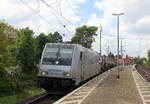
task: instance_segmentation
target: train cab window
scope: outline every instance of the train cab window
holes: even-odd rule
[[[80,53],[80,60],[82,60],[83,54],[82,50]]]
[[[42,61],[42,64],[49,65],[61,65],[70,66],[72,62],[73,51],[73,47],[47,47],[45,50]]]

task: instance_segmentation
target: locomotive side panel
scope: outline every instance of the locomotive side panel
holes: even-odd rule
[[[81,79],[81,73],[82,75],[81,70],[81,64],[80,55],[82,51],[82,48],[78,45],[76,45],[74,49],[73,60],[72,66],[71,71],[72,69],[72,76],[75,80],[75,84],[76,86],[79,85],[82,80]]]
[[[98,53],[92,51],[88,49],[84,49],[83,58],[82,65],[84,76],[84,80],[86,80],[98,74],[99,74],[98,61],[99,63],[99,57]]]

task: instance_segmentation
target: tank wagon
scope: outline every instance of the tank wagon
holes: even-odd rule
[[[43,51],[40,63],[38,78],[38,86],[43,88],[47,91],[55,94],[63,92],[70,89],[70,88],[75,87],[79,85],[89,79],[101,73],[101,68],[99,62],[99,58],[100,60],[99,54],[95,52],[80,45],[76,44],[55,43],[47,43]]]

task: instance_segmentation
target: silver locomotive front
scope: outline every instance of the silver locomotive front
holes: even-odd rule
[[[52,43],[47,43],[45,46],[45,47],[42,54],[40,65],[38,77],[38,83],[39,87],[41,87],[47,90],[47,91],[56,93],[58,91],[59,93],[62,89],[64,91],[66,89],[71,88],[71,86],[74,86],[75,82],[72,78],[72,72],[71,68],[73,56],[74,47],[75,46],[66,44]]]

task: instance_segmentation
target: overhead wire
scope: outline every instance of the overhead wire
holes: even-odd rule
[[[51,5],[56,5],[58,3],[57,0],[56,1],[50,4]]]
[[[22,0],[19,0],[27,7],[33,12],[37,15],[43,20],[52,27],[50,29],[53,30],[54,32],[59,30],[59,32],[64,36],[65,34],[58,29],[57,29],[58,28],[53,25],[49,21],[39,14],[37,11],[34,10],[35,10]],[[55,10],[53,7],[51,9],[53,9],[55,11],[55,13],[59,14],[62,17],[68,22],[72,24],[71,21],[67,20],[63,15],[59,14],[59,12],[57,12],[57,10]],[[41,0],[43,3],[46,4],[46,2],[44,0]],[[67,28],[66,25],[63,24],[63,26],[64,28]],[[47,6],[51,7],[50,5],[47,4]],[[71,40],[68,37],[66,37],[67,39]],[[61,21],[58,21],[61,22]],[[40,2],[38,1],[38,2]],[[56,28],[54,29],[54,28]],[[58,18],[58,17],[57,17]],[[56,29],[56,30],[55,30]]]
[[[40,13],[40,0],[36,0],[37,4],[37,8],[36,9],[37,13],[41,14]],[[40,33],[40,27],[39,23],[35,23],[37,24],[35,25],[38,32],[36,33]]]
[[[53,12],[52,10],[52,12],[58,21],[60,25],[61,23],[62,27],[64,25],[59,18],[56,13],[57,12]],[[59,5],[58,0],[56,0],[58,1],[54,3],[57,3],[57,8]]]
[[[64,0],[68,5],[74,12],[76,14],[77,16],[77,14],[74,8],[68,1],[69,0]]]
[[[32,12],[34,12],[35,14],[38,15],[42,20],[44,20],[47,24],[49,24],[52,28],[49,29],[52,29],[54,32],[57,31],[55,29],[57,29],[58,30],[54,25],[52,25],[51,23],[49,23],[49,21],[44,18],[43,16],[41,16],[39,13],[36,12],[34,9],[31,8],[27,3],[25,3],[23,0],[20,0],[26,7],[28,7]],[[63,34],[59,29],[59,32],[62,34]],[[54,28],[55,28],[55,29]]]
[[[72,25],[74,25],[71,23],[72,22],[65,18],[63,15],[59,13],[57,10],[53,8],[53,7],[43,0],[41,0],[46,6],[49,7],[50,9],[54,11],[53,13],[57,19],[60,25],[61,24],[63,26],[63,28],[66,28],[69,31],[69,30],[65,24],[61,22],[61,20],[59,19],[58,15],[64,18],[67,22],[71,23]],[[58,3],[58,8],[61,8],[59,7],[61,5],[61,2],[57,0]],[[64,37],[66,34],[63,34]],[[67,37],[67,39],[70,39]],[[56,14],[58,14],[57,16]],[[57,13],[55,14],[55,13]],[[60,11],[61,12],[61,11]]]
[[[58,6],[60,14],[62,15],[61,6],[61,0],[58,0]]]
[[[37,12],[40,12],[40,1],[39,0],[35,0],[37,1]]]
[[[57,12],[53,12],[52,10],[52,12],[56,18],[59,24],[61,24],[62,27],[68,29],[69,30],[63,22],[62,24],[62,22],[56,13]],[[60,3],[59,5],[60,2],[57,0],[58,4],[58,10],[59,8]],[[64,33],[63,36],[65,35]],[[61,11],[60,10],[60,12],[61,12]]]
[[[55,3],[52,3],[48,5],[52,5],[53,9],[55,7],[59,7],[59,3],[58,0],[56,0]]]
[[[62,15],[50,5],[46,2],[44,0],[40,0],[51,9],[57,13],[59,15],[65,20],[72,25],[73,25],[73,23],[65,17]]]

